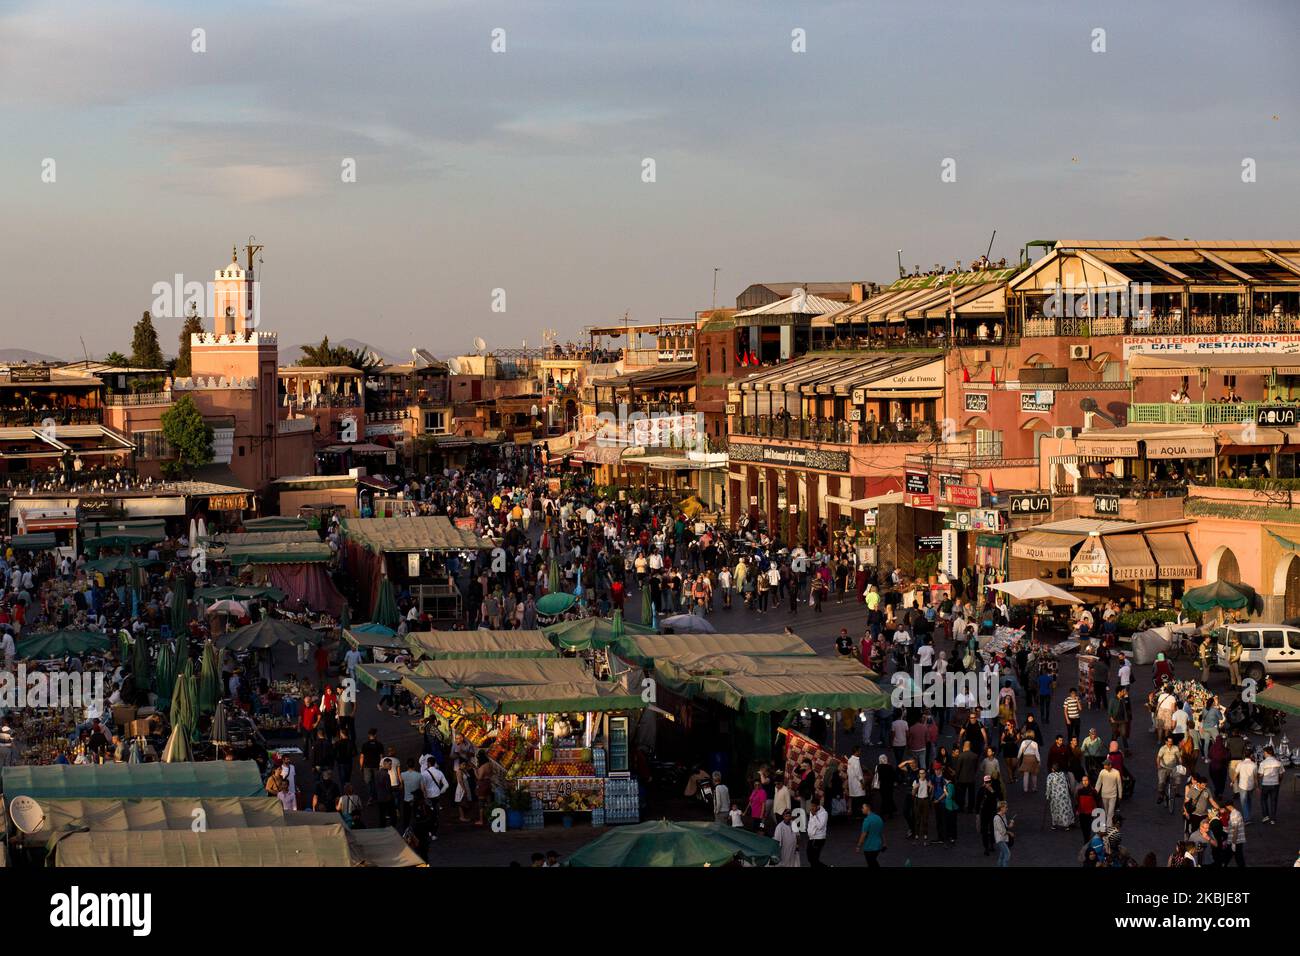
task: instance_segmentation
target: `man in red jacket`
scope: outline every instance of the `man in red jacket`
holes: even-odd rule
[[[304,700],[299,719],[299,730],[303,738],[303,748],[304,754],[309,753],[317,726],[320,721],[320,710],[314,697],[309,695]]]

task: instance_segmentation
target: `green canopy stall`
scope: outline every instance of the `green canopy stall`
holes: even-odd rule
[[[541,630],[517,630],[499,631],[478,629],[471,631],[413,631],[406,635],[407,645],[418,659],[438,660],[476,657],[485,658],[509,658],[558,657],[558,650]]]
[[[611,618],[588,617],[560,622],[542,627],[542,631],[550,637],[560,648],[579,651],[606,648],[616,644],[627,635],[654,634],[655,629],[637,624],[633,624]]]
[[[45,659],[85,653],[91,651],[105,651],[111,647],[115,639],[114,635],[88,631],[68,630],[64,629],[45,633],[37,633],[24,637],[17,642],[17,656],[21,659]]]

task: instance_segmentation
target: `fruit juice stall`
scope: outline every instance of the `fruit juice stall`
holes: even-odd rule
[[[631,779],[630,731],[644,702],[617,683],[596,680],[580,659],[472,659],[423,661],[403,670],[402,682],[447,728],[486,752],[494,768],[494,788],[498,800],[540,825],[540,813],[592,813],[594,824],[638,821],[636,782]]]
[[[664,693],[689,703],[691,725],[700,728],[726,727],[728,731],[718,742],[712,762],[725,772],[729,767],[743,772],[753,763],[784,763],[784,748],[777,747],[783,729],[804,723],[815,714],[823,718],[833,739],[838,721],[854,722],[859,715],[887,704],[889,698],[872,680],[876,675],[854,659],[822,657],[796,635],[714,634],[710,635],[668,635],[627,638],[616,650],[620,658],[647,671]]]

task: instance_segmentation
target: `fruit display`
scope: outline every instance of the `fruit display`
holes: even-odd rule
[[[554,761],[523,761],[517,765],[518,769],[516,776],[527,777],[595,777],[595,769],[593,763],[574,763],[562,762]]]

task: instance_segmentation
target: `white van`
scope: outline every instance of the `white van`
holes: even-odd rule
[[[1243,647],[1239,665],[1241,676],[1261,680],[1266,674],[1273,675],[1300,673],[1300,628],[1280,624],[1258,623],[1233,623],[1215,633],[1218,664],[1227,668],[1228,660],[1226,639],[1228,630],[1234,633]]]

